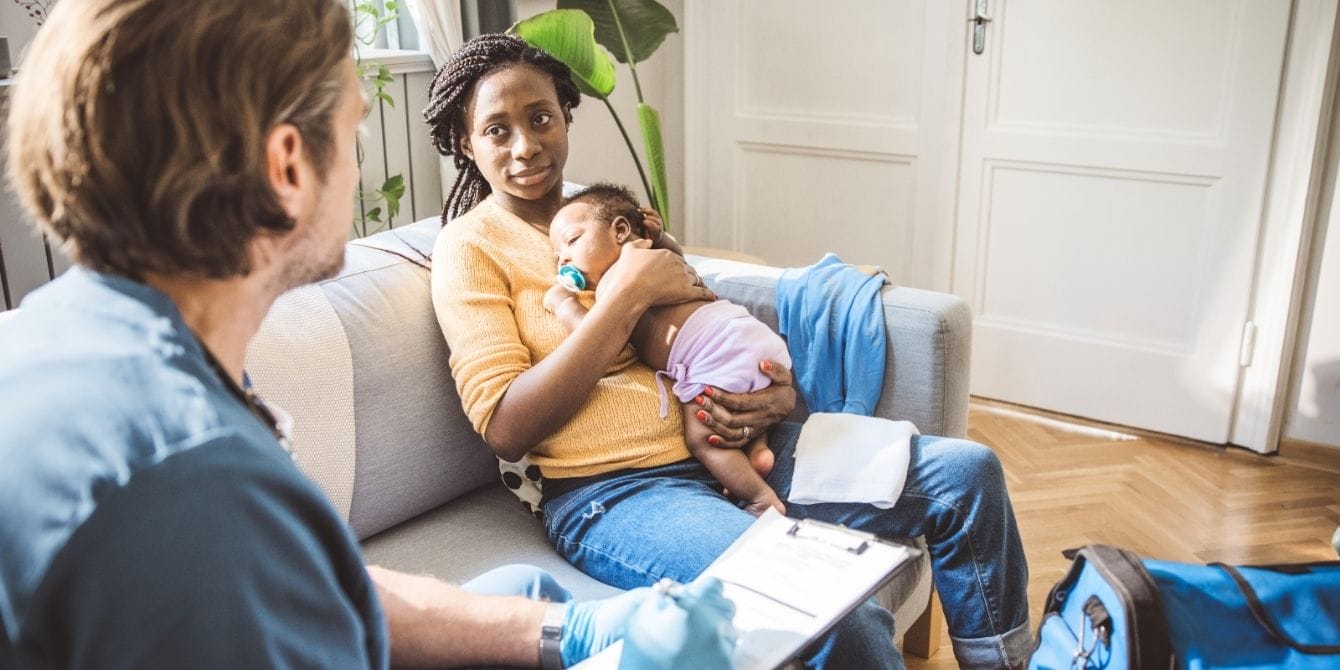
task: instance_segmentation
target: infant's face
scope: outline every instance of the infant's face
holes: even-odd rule
[[[551,243],[555,251],[558,265],[571,264],[581,270],[586,277],[588,289],[594,289],[603,275],[619,258],[621,246],[615,226],[598,219],[592,206],[588,203],[578,202],[562,207],[552,220],[549,231]]]

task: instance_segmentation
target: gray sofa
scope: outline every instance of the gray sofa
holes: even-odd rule
[[[319,483],[362,541],[367,562],[459,582],[504,563],[528,563],[545,567],[580,598],[605,596],[616,590],[581,574],[550,549],[541,525],[500,483],[494,457],[464,416],[448,365],[448,355],[430,301],[429,257],[440,225],[432,219],[348,243],[345,267],[336,278],[285,294],[276,302],[249,351],[247,368],[261,395],[283,407],[296,418],[295,449],[298,465]],[[951,295],[887,286],[883,293],[890,349],[879,416],[912,420],[923,433],[962,436],[966,430],[970,314],[965,304]],[[907,637],[908,651],[924,656],[938,646],[938,607],[932,606],[929,564],[924,558],[880,595],[894,612],[900,637],[917,621],[920,629]],[[719,295],[749,308],[759,318],[775,326],[774,284],[782,269],[693,256],[695,268]]]

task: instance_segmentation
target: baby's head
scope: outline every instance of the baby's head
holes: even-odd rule
[[[584,274],[587,289],[594,289],[603,275],[619,258],[621,244],[644,237],[643,218],[636,199],[627,188],[609,183],[596,183],[566,198],[550,224],[549,233],[559,266],[567,264],[574,266]]]

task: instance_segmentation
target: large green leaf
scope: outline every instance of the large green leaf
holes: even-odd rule
[[[594,35],[595,28],[589,16],[580,10],[559,9],[543,13],[517,23],[509,30],[531,45],[547,52],[568,66],[579,88],[586,94],[601,99],[606,99],[615,87],[615,73],[614,66],[608,55],[597,45]]]
[[[558,0],[557,5],[560,9],[580,9],[589,14],[595,25],[595,39],[615,56],[620,62],[628,63],[627,52],[618,32],[619,24],[623,28],[634,63],[643,62],[654,53],[667,35],[679,31],[675,18],[668,9],[655,0]],[[618,11],[618,24],[613,14]]]
[[[639,124],[644,143],[645,154],[651,174],[652,189],[655,209],[659,212],[665,225],[665,230],[670,231],[670,215],[665,158],[659,114],[654,108],[644,103],[639,103],[637,107]]]

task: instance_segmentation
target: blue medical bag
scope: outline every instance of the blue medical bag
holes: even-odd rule
[[[1126,550],[1099,544],[1065,552],[1073,561],[1070,571],[1052,590],[1044,606],[1044,616],[1029,668],[1098,670],[1130,668],[1340,668],[1340,562],[1248,567],[1237,567],[1216,563],[1201,565],[1142,559]]]

